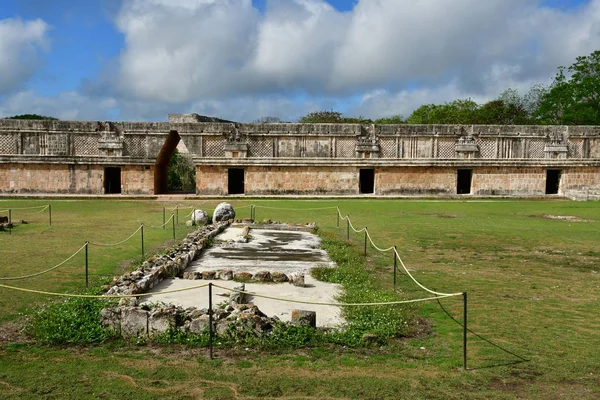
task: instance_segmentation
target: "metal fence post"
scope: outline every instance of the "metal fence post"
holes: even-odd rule
[[[89,242],[86,241],[85,246],[85,276],[86,290],[88,287],[88,250]]]
[[[13,234],[12,233],[12,210],[10,209],[8,209],[8,223],[9,235]]]
[[[179,225],[179,212],[178,205],[176,205],[176,224]]]
[[[394,291],[396,291],[397,275],[397,248],[398,247],[394,246],[394,262],[393,277],[393,281]]]
[[[173,239],[177,238],[176,237],[175,230],[175,217],[173,213],[171,217],[172,221],[172,231]]]
[[[347,240],[350,240],[350,222],[348,214],[346,217],[347,219]]]
[[[366,258],[367,254],[367,241],[368,231],[366,226],[365,225],[364,232],[364,255]]]
[[[209,291],[209,311],[208,309],[209,315],[209,354],[211,361],[213,358],[213,320],[212,299],[212,283],[208,283]]]
[[[143,260],[145,252],[144,249],[144,225],[142,222],[141,227],[141,248],[142,260]]]
[[[163,230],[167,229],[166,228],[166,209],[167,208],[163,207]]]
[[[51,227],[52,223],[52,212],[51,203],[48,207],[49,211],[49,224]]]
[[[340,215],[339,212],[336,208],[337,223],[336,225],[338,229],[340,226],[340,217],[339,219]]]
[[[467,367],[467,292],[463,292],[464,307],[463,314],[463,367],[466,371]]]

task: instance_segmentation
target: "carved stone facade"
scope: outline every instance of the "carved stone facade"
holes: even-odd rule
[[[600,127],[566,126],[403,125],[319,124],[252,124],[236,123],[190,114],[169,115],[169,122],[153,123],[0,120],[0,193],[101,193],[153,194],[157,187],[155,181],[164,177],[165,143],[182,140],[193,158],[197,171],[197,195],[226,195],[231,192],[231,179],[238,179],[236,191],[251,195],[306,194],[327,194],[352,195],[370,193],[385,195],[456,194],[532,196],[557,193],[577,197],[582,193],[600,192]]]

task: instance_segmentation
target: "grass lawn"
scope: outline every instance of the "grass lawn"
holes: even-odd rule
[[[420,335],[384,346],[355,349],[328,347],[266,352],[254,349],[217,349],[217,360],[208,360],[206,349],[175,346],[138,345],[115,342],[94,346],[65,348],[2,340],[2,336],[31,306],[51,300],[48,296],[18,292],[0,288],[0,397],[5,398],[282,398],[291,399],[322,398],[415,398],[463,399],[564,398],[600,398],[600,300],[600,202],[500,200],[492,201],[376,200],[235,200],[230,201],[235,207],[256,203],[256,218],[292,222],[317,222],[323,235],[346,239],[345,221],[336,229],[336,210],[305,210],[338,205],[357,228],[366,226],[379,247],[395,246],[413,275],[424,285],[445,292],[469,292],[469,326],[477,335],[469,334],[468,371],[462,370],[462,329],[450,316],[462,322],[462,299],[458,297],[425,304],[415,305],[415,312],[427,323]],[[165,230],[148,227],[162,224],[164,206],[171,208],[176,205],[153,201],[83,200],[2,200],[0,209],[52,204],[53,222],[49,227],[47,214],[29,214],[32,210],[13,211],[13,220],[27,219],[29,225],[18,225],[12,233],[0,232],[0,277],[26,275],[44,270],[63,261],[87,242],[115,243],[124,240],[143,223],[146,253],[150,254],[174,243],[170,224]],[[89,246],[90,283],[97,283],[101,277],[119,274],[142,256],[140,234],[116,247]],[[83,251],[63,266],[47,274],[24,280],[0,282],[5,284],[48,291],[73,292],[85,287]],[[381,284],[392,290],[392,254],[380,254],[369,246],[366,266]],[[404,275],[398,275],[398,287],[409,298],[430,297]],[[187,232],[184,222],[189,209],[181,209],[175,236],[182,238]],[[212,211],[218,200],[183,202]],[[351,234],[351,243],[362,253],[363,234]],[[240,218],[250,216],[250,208],[238,208]]]

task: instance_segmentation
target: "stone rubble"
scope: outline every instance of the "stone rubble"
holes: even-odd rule
[[[298,273],[287,275],[284,273],[277,271],[272,272],[268,271],[260,271],[253,274],[249,272],[234,272],[231,270],[219,270],[217,271],[186,271],[182,273],[181,278],[189,280],[232,280],[240,282],[278,283],[283,283],[288,282],[298,287],[305,287],[305,277],[304,273]]]
[[[210,318],[208,309],[198,309],[193,307],[185,309],[172,305],[166,305],[153,308],[144,306],[140,307],[128,307],[106,308],[101,311],[101,325],[112,331],[117,335],[126,338],[148,337],[153,338],[165,333],[170,329],[174,329],[191,334],[200,334],[208,332]],[[281,321],[276,317],[268,317],[252,304],[238,303],[232,299],[224,307],[213,310],[213,333],[222,334],[233,329],[253,332],[256,335],[270,332],[275,325]],[[240,292],[232,292],[243,296]]]
[[[115,277],[112,282],[104,287],[105,295],[139,294],[147,292],[167,277],[173,277],[180,276],[191,261],[195,259],[206,245],[209,239],[213,238],[231,224],[227,221],[212,225],[206,226],[188,234],[181,244],[167,252],[166,254],[154,256],[147,260],[139,267],[135,271],[125,274],[120,277]],[[123,299],[121,304],[132,304],[131,300]],[[209,279],[208,274],[206,279]]]

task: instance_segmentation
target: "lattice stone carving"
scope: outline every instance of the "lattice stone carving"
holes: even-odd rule
[[[248,157],[259,157],[264,158],[273,156],[273,144],[272,139],[268,138],[252,138],[248,139],[249,151]]]
[[[569,142],[568,145],[568,158],[583,158],[583,142]]]
[[[355,158],[355,152],[356,140],[353,138],[336,138],[336,158]]]
[[[74,147],[76,156],[95,156],[99,155],[98,144],[98,135],[75,135],[74,138]]]
[[[144,158],[147,156],[146,151],[146,137],[143,135],[127,135],[123,143],[123,155],[127,156],[139,158]]]
[[[18,154],[17,137],[16,135],[0,135],[0,154]]]
[[[395,138],[380,138],[380,158],[397,158],[397,143]]]
[[[456,141],[453,139],[439,139],[437,143],[438,147],[438,158],[443,159],[452,159],[456,158]]]
[[[204,157],[224,157],[225,155],[224,149],[225,141],[224,137],[209,137],[205,136],[203,139],[203,153]]]
[[[495,139],[477,138],[476,137],[475,141],[479,148],[479,158],[491,159],[496,158],[496,149],[497,143]]]
[[[525,156],[528,158],[545,158],[545,155],[544,150],[547,143],[547,141],[545,140],[530,139],[528,142],[528,154]]]

